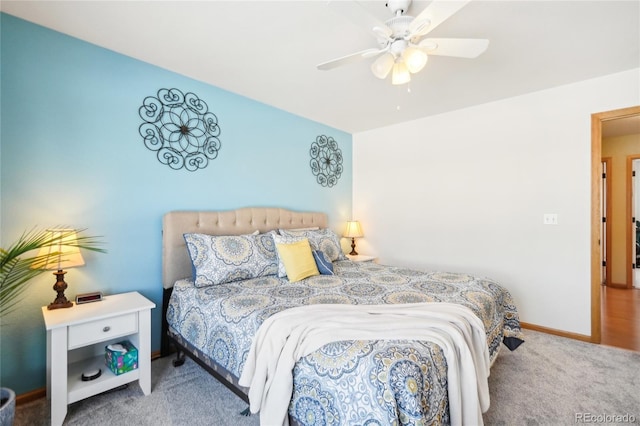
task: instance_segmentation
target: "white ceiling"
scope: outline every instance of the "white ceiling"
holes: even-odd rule
[[[602,122],[602,138],[608,138],[631,135],[637,135],[640,139],[640,115],[605,121]]]
[[[433,56],[423,71],[413,76],[408,93],[407,86],[394,86],[373,76],[369,69],[370,60],[329,71],[317,71],[316,64],[378,45],[369,30],[354,23],[324,1],[12,1],[2,0],[0,9],[4,12],[313,120],[354,133],[639,67],[640,63],[640,0],[498,1],[475,0],[430,33],[429,37],[489,38],[489,49],[477,59],[461,59]],[[361,2],[367,10],[383,21],[391,17],[382,0]],[[415,17],[429,1],[415,1],[408,13]]]

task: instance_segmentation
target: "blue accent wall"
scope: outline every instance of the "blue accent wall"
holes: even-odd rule
[[[152,312],[152,350],[159,350],[162,295],[161,274],[161,224],[163,213],[173,210],[222,210],[254,206],[276,206],[302,211],[322,211],[328,214],[332,228],[338,233],[350,218],[352,197],[352,138],[350,134],[108,50],[1,13],[1,129],[0,150],[1,246],[6,247],[25,230],[62,225],[88,229],[88,234],[103,236],[108,254],[83,253],[87,266],[67,271],[68,296],[95,290],[110,294],[137,290],[158,305]],[[222,149],[207,168],[194,172],[171,169],[157,160],[154,152],[146,148],[137,130],[142,122],[137,112],[145,97],[155,95],[160,88],[175,88],[198,95],[220,120]],[[0,329],[0,384],[12,388],[19,394],[46,386],[46,335],[40,308],[53,300],[54,277],[46,273],[32,281],[14,313],[2,317]],[[309,147],[319,134],[335,137],[344,156],[344,171],[336,186],[329,188],[318,185],[309,167]]]

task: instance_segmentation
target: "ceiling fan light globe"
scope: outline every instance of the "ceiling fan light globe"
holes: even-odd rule
[[[422,70],[426,64],[428,60],[428,56],[425,52],[418,48],[409,46],[404,51],[402,55],[407,68],[410,73],[416,73]]]
[[[394,63],[392,73],[392,85],[399,85],[403,84],[408,83],[411,79],[410,73],[406,65],[403,61],[398,61]]]
[[[379,79],[385,79],[393,67],[395,59],[392,54],[387,52],[379,57],[372,63],[371,68],[372,73]]]

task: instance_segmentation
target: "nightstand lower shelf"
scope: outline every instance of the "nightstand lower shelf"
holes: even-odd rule
[[[139,370],[136,369],[120,375],[115,375],[105,364],[105,359],[104,355],[99,355],[90,359],[84,360],[69,364],[68,369],[68,399],[67,403],[69,404],[123,385],[139,379]],[[102,373],[99,378],[89,381],[81,381],[82,373],[93,369],[101,369]]]

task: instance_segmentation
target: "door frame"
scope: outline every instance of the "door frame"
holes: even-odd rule
[[[605,236],[600,235],[600,240],[606,252],[603,257],[601,253],[601,259],[604,257],[605,265],[600,267],[605,267],[605,276],[604,283],[600,283],[609,286],[611,283],[611,272],[612,260],[611,256],[612,250],[612,234],[611,230],[612,216],[612,201],[611,196],[612,190],[611,186],[612,180],[612,157],[603,157],[601,163],[601,164],[606,164],[605,192],[601,206],[601,209],[604,203],[605,211],[601,211],[602,219],[600,219],[601,227],[602,230],[602,222],[604,219]],[[604,175],[605,169],[601,169],[601,175]],[[602,188],[603,184],[599,187]],[[602,245],[600,249],[602,250]]]
[[[600,240],[602,215],[600,198],[601,194],[600,188],[601,182],[602,122],[618,119],[636,115],[640,115],[640,106],[632,107],[597,113],[591,115],[591,188],[591,304],[591,343],[601,343],[601,251]]]

